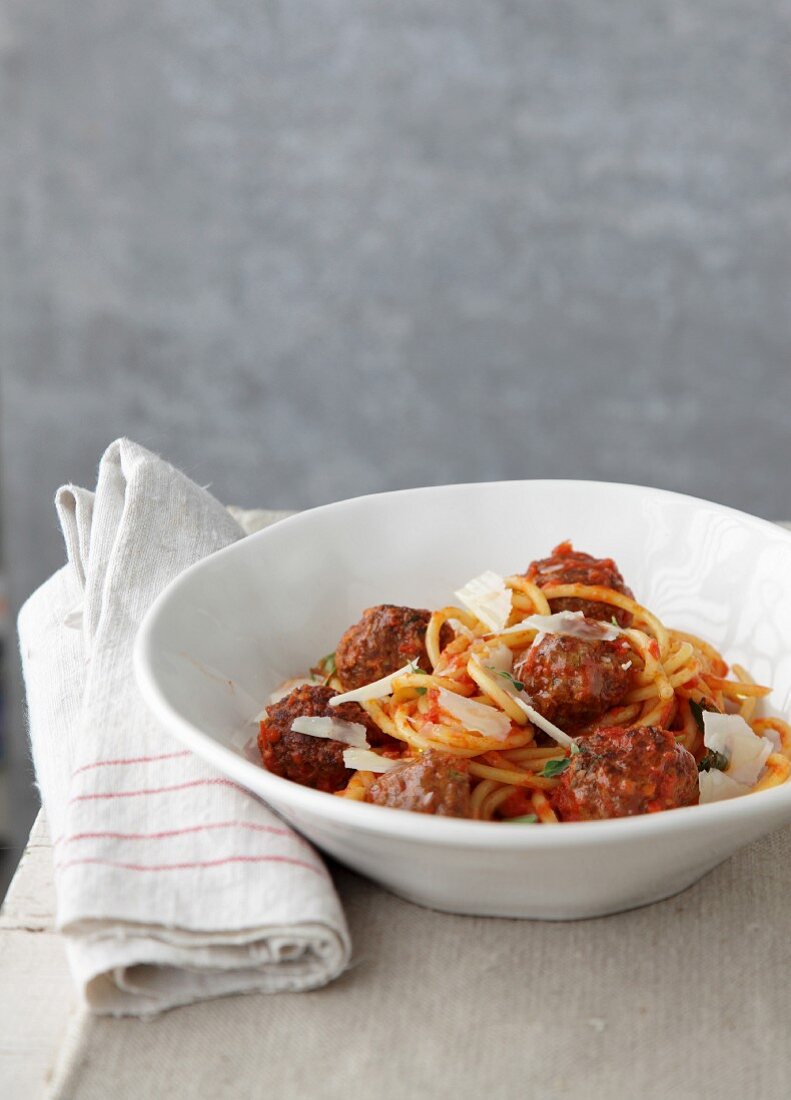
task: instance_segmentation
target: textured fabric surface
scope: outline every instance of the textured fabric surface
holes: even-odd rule
[[[194,1000],[239,991],[303,990],[323,984],[344,969],[350,949],[345,921],[327,871],[314,850],[245,790],[213,771],[164,733],[146,711],[133,680],[132,649],[137,627],[156,594],[187,566],[243,535],[243,529],[216,500],[162,460],[126,439],[111,445],[101,461],[96,494],[71,486],[61,489],[56,502],[69,562],[30,598],[20,614],[20,635],[36,773],[53,834],[58,926],[66,935],[70,963],[77,983],[94,1012],[142,1015]]]
[[[611,1100],[741,1100],[744,1096],[786,1100],[791,1082],[786,971],[791,961],[791,830],[784,830],[745,849],[683,894],[650,907],[600,919],[565,924],[459,917],[419,909],[336,865],[331,866],[356,947],[350,969],[334,983],[310,994],[232,997],[188,1006],[149,1022],[100,1018],[80,1011],[73,1015],[47,1090],[48,1100],[106,1100],[109,1081],[118,1100],[145,1095],[240,1098],[256,1095],[333,1100],[369,1090],[381,1100],[446,1096],[582,1100],[604,1096]],[[235,513],[247,530],[273,520],[279,513]]]
[[[74,1017],[48,1095],[51,1100],[105,1100],[109,1081],[115,1097],[166,1096],[244,1100],[251,1096],[337,1100],[370,1095],[382,1100],[495,1097],[499,1100],[637,1100],[786,1100],[791,1090],[791,1049],[788,1042],[788,968],[791,963],[791,830],[784,830],[745,849],[683,894],[646,908],[590,921],[552,923],[452,916],[418,908],[343,870],[333,869],[356,947],[351,969],[336,982],[311,994],[228,998],[181,1009],[150,1023]]]

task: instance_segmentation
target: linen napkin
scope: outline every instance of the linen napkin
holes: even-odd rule
[[[313,989],[333,979],[349,964],[350,944],[344,916],[330,878],[316,852],[259,801],[180,746],[149,715],[137,691],[132,669],[133,640],[144,613],[167,583],[195,561],[243,536],[243,529],[215,498],[145,448],[125,439],[112,443],[101,460],[95,494],[70,485],[58,491],[55,504],[67,547],[68,563],[30,597],[18,619],[35,772],[53,837],[58,926],[65,935],[72,973],[90,1008],[96,1013],[146,1015],[196,1000],[237,992]]]

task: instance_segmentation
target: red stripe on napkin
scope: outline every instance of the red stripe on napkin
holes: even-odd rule
[[[196,861],[168,864],[137,864],[92,857],[77,858],[54,864],[54,871],[61,871],[77,865],[95,864],[138,872],[158,872],[163,871],[208,868],[234,863],[252,863],[275,862],[289,864],[309,870],[323,877],[330,878],[323,865],[315,865],[290,857],[274,855],[235,855],[214,860]]]
[[[66,836],[60,836],[52,842],[53,848],[60,844],[89,839],[152,840],[164,839],[209,830],[225,828],[241,828],[290,838],[305,846],[311,847],[302,837],[288,829],[244,821],[232,820],[184,827],[176,829],[147,833],[129,833],[109,831],[84,832]]]
[[[180,758],[191,755],[189,750],[181,751],[158,755],[151,755],[133,758],[127,758],[102,760],[80,766],[72,772],[72,776],[90,770],[101,767],[110,766],[124,766],[139,763],[145,763]]]
[[[84,801],[143,796],[178,791],[203,786],[227,786],[235,789],[244,794],[250,794],[245,788],[231,780],[223,778],[211,778],[189,781],[184,783],[160,787],[126,791],[93,792],[74,796],[69,800],[69,804]]]

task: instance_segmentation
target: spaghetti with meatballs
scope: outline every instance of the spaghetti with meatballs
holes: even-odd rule
[[[636,601],[614,561],[578,552],[567,541],[520,573],[504,578],[488,571],[456,592],[458,603],[433,611],[386,605],[369,608],[342,636],[335,650],[303,679],[286,682],[271,698],[260,720],[258,747],[264,767],[282,777],[345,798],[423,813],[519,824],[549,824],[637,815],[736,796],[785,782],[791,774],[791,726],[778,718],[756,716],[759,702],[771,689],[758,685],[739,664],[731,671],[722,656],[703,639],[665,626],[655,614]]]

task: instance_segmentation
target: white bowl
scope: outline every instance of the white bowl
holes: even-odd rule
[[[566,537],[587,553],[614,557],[637,598],[672,626],[699,634],[774,688],[766,712],[791,714],[791,535],[769,523],[712,503],[650,488],[579,481],[525,481],[426,488],[353,499],[302,513],[220,551],[182,574],[155,602],[140,629],[134,661],[143,697],[165,729],[206,760],[265,800],[319,848],[406,898],[439,909],[460,913],[531,918],[571,919],[606,914],[664,898],[687,887],[737,849],[791,819],[791,784],[725,802],[624,819],[532,827],[434,817],[345,800],[286,781],[247,761],[235,747],[273,688],[333,649],[343,630],[368,606],[384,602],[429,608],[445,605],[459,585],[488,568],[505,574],[522,570]]]

